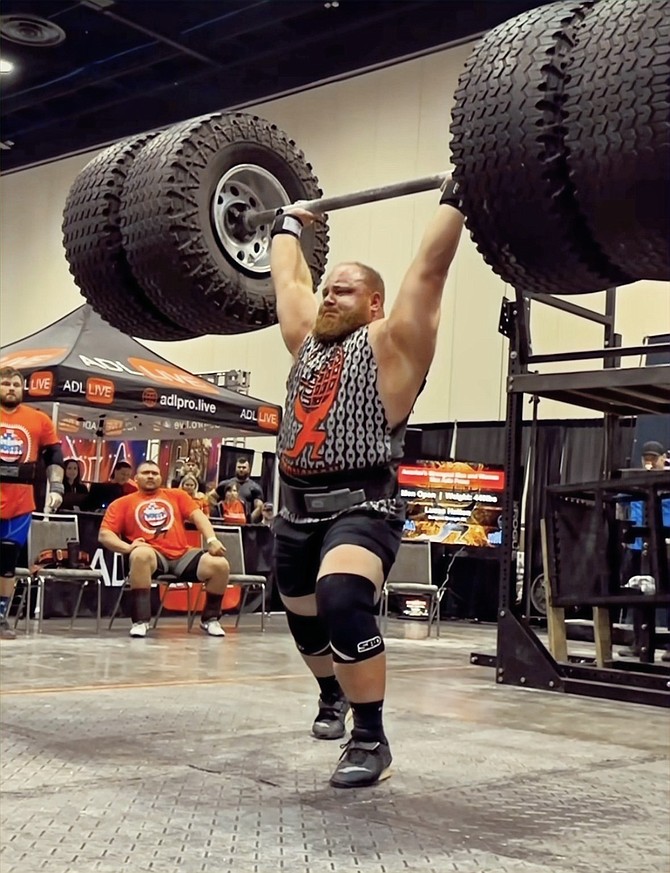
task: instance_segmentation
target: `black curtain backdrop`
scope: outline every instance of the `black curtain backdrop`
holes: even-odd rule
[[[275,461],[276,457],[275,453],[269,452],[262,452],[262,464],[260,481],[260,485],[264,496],[264,500],[268,502],[273,502],[275,471]]]
[[[477,462],[493,465],[503,465],[505,458],[505,444],[504,423],[491,427],[491,423],[459,424],[457,430],[455,459],[464,461]],[[524,457],[527,449],[528,435],[527,428],[523,430],[522,454]]]
[[[574,419],[570,420],[540,419],[537,424],[538,435],[547,429],[561,427],[562,441],[555,447],[561,454],[561,483],[584,482],[599,479],[602,460],[603,438],[602,419]],[[503,465],[505,461],[505,422],[489,422],[458,423],[454,460],[493,465]],[[406,459],[411,460],[449,460],[454,430],[454,423],[418,425],[409,432],[410,437],[406,444]],[[614,468],[626,467],[630,459],[636,423],[634,419],[619,419],[619,426],[615,429],[612,455]],[[525,467],[531,435],[532,422],[528,421],[523,424],[522,439],[522,461]],[[666,416],[649,416],[658,422]]]
[[[538,422],[533,449],[534,454],[533,475],[528,484],[526,499],[524,524],[525,528],[525,554],[526,560],[530,559],[530,581],[542,570],[542,560],[540,530],[540,521],[545,515],[547,506],[546,497],[546,486],[561,483],[561,459],[566,428],[559,426],[540,427]]]

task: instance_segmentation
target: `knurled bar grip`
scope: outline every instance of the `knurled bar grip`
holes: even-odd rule
[[[321,214],[339,209],[408,195],[440,188],[450,174],[444,173],[356,192],[308,201],[300,201],[298,205],[308,211]],[[243,223],[247,230],[252,230],[273,220],[277,213],[277,208],[260,211],[246,211],[241,218]]]

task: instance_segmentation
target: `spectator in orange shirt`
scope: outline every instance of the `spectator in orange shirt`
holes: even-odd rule
[[[199,483],[197,477],[192,474],[186,474],[181,480],[179,487],[185,491],[193,498],[205,515],[210,516],[210,502],[206,494],[199,490]]]
[[[15,571],[20,550],[27,542],[32,512],[36,509],[33,488],[36,461],[42,456],[47,467],[49,486],[44,512],[56,512],[63,500],[63,458],[60,441],[52,421],[45,413],[22,404],[24,385],[23,377],[19,371],[9,366],[0,369],[0,484],[0,635],[0,639],[14,639],[16,635],[10,628],[7,618],[10,603],[16,586]]]
[[[224,498],[220,505],[220,511],[225,524],[239,525],[246,524],[246,505],[240,498],[238,486],[234,481],[225,486],[224,491]]]
[[[121,497],[110,504],[103,518],[99,535],[100,543],[108,549],[128,556],[131,591],[131,637],[146,637],[151,616],[150,591],[152,578],[159,574],[172,573],[182,581],[205,583],[206,599],[200,622],[201,629],[211,636],[224,637],[225,633],[220,624],[221,601],[229,580],[229,566],[225,556],[225,548],[216,536],[209,520],[191,497],[183,489],[164,489],[158,464],[146,460],[137,467],[136,478],[138,492]],[[205,540],[206,551],[191,547],[187,541],[184,524],[187,520],[192,522]]]

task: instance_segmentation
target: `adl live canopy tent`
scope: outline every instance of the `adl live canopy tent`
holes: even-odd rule
[[[84,305],[45,328],[1,349],[0,365],[15,367],[26,379],[25,402],[37,405],[54,417],[61,432],[75,436],[138,439],[166,439],[186,436],[212,438],[239,435],[272,435],[277,433],[281,414],[279,406],[225,389],[174,365],[103,321],[88,305]]]

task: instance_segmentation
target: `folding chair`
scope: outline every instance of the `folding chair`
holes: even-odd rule
[[[161,574],[152,580],[160,586],[164,586],[157,613],[153,621],[152,627],[155,628],[162,613],[164,606],[165,599],[170,588],[181,589],[187,591],[187,628],[190,633],[195,617],[195,607],[197,604],[200,592],[205,584],[199,581],[191,582],[187,582],[180,579],[172,574]],[[193,602],[191,597],[193,588],[197,586],[200,588]]]
[[[70,630],[74,627],[85,588],[92,584],[97,586],[96,632],[100,633],[102,584],[103,575],[101,571],[90,568],[75,569],[71,568],[49,568],[39,567],[27,577],[31,580],[26,584],[18,612],[19,616],[25,598],[29,596],[33,582],[38,585],[38,631],[42,630],[44,591],[47,580],[54,580],[78,585],[79,592],[70,621]],[[49,549],[60,549],[66,551],[68,541],[79,541],[78,515],[33,513],[29,538],[29,566],[33,566],[42,551]],[[31,610],[28,599],[27,611]]]
[[[204,583],[198,581],[188,582],[180,579],[172,573],[157,575],[152,581],[152,587],[159,586],[164,586],[160,599],[158,611],[153,619],[152,628],[156,627],[164,609],[165,599],[170,588],[187,590],[187,625],[189,632],[194,622],[198,600]],[[128,576],[126,575],[113,608],[108,627],[111,630],[119,611],[124,593],[131,590]],[[201,588],[193,599],[192,592],[195,587]],[[118,558],[123,559],[119,554]]]
[[[177,577],[172,574],[161,574],[152,580],[152,587],[159,585],[165,585],[165,590],[160,599],[159,608],[156,615],[153,620],[152,627],[155,628],[163,610],[165,597],[170,586],[177,588],[184,588],[188,589],[187,598],[187,608],[189,621],[191,614],[191,602],[190,593],[192,585],[202,583],[189,583],[181,581]],[[130,583],[127,575],[123,583],[120,587],[119,593],[114,605],[110,618],[108,629],[111,630],[119,611],[124,593],[131,590]],[[189,626],[189,630],[192,623]]]
[[[16,567],[15,572],[15,585],[10,602],[11,608],[19,583],[23,584],[19,598],[14,619],[14,629],[17,629],[19,622],[23,616],[25,623],[25,633],[28,634],[31,628],[31,618],[30,613],[32,602],[32,592],[33,586],[37,586],[37,604],[34,617],[38,622],[38,630],[40,626],[39,623],[41,600],[42,580],[34,577],[32,571],[28,568],[20,567]],[[30,541],[28,547],[30,554]]]
[[[241,528],[237,526],[227,526],[215,529],[216,535],[226,549],[226,557],[230,566],[230,577],[229,584],[240,586],[243,590],[242,599],[234,627],[238,627],[246,602],[249,591],[253,589],[260,589],[261,595],[261,631],[264,631],[266,604],[266,577],[259,575],[246,574]]]
[[[428,618],[428,635],[430,636],[432,623],[436,622],[436,637],[440,637],[440,600],[445,586],[439,587],[432,582],[432,571],[430,541],[402,541],[394,564],[385,583],[382,594],[382,618],[385,629],[388,623],[388,599],[390,594],[410,595],[415,594],[429,597]]]

